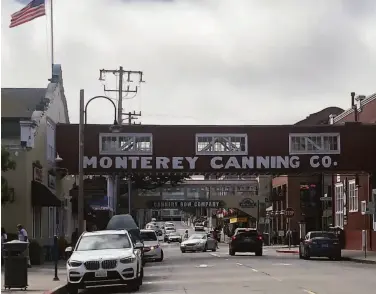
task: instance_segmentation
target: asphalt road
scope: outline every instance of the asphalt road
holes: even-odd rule
[[[374,293],[376,286],[376,266],[343,261],[315,260],[300,260],[296,255],[275,253],[275,249],[264,247],[264,256],[258,258],[252,254],[229,256],[227,245],[221,244],[218,252],[192,253],[181,253],[178,244],[163,244],[165,259],[162,263],[148,263],[145,268],[145,277],[139,293],[198,294],[224,293],[228,294],[257,293],[269,293],[292,294],[298,293],[337,294]],[[184,231],[180,224],[179,229]]]

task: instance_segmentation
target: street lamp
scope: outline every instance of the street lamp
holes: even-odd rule
[[[117,109],[115,103],[109,97],[105,96],[96,96],[91,98],[85,105],[84,98],[84,91],[82,88],[80,91],[80,105],[79,109],[80,113],[79,126],[79,176],[78,211],[78,227],[79,233],[85,232],[84,223],[84,163],[84,130],[87,123],[87,108],[90,102],[96,99],[105,99],[111,102],[114,107],[114,122],[112,126],[110,126],[110,132],[117,133],[121,131],[121,125],[119,125],[116,118],[117,116]]]

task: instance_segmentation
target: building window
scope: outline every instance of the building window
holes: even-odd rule
[[[359,208],[358,187],[357,189],[356,185],[356,181],[354,180],[350,180],[348,183],[348,190],[349,208],[349,212],[357,212]]]
[[[32,234],[33,238],[41,238],[42,236],[42,211],[41,207],[33,207],[33,211],[32,226]]]
[[[247,134],[204,134],[200,133],[196,135],[196,155],[218,155],[222,154],[227,155],[248,155],[248,139]]]
[[[101,133],[99,137],[100,155],[152,155],[153,151],[152,145],[153,139],[152,134],[148,133],[141,133],[133,134],[123,133],[119,134],[107,133]]]
[[[303,154],[340,154],[340,133],[293,133],[289,135],[289,149],[290,155]]]
[[[56,208],[54,207],[49,207],[48,210],[48,237],[50,238],[54,237],[54,236],[56,232]]]
[[[336,184],[335,189],[335,226],[337,226],[343,228],[344,224],[344,196],[343,185],[341,182],[340,184]]]

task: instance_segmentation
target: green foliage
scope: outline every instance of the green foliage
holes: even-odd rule
[[[132,188],[136,190],[136,189],[143,190],[151,190],[164,186],[165,184],[169,184],[172,186],[176,186],[184,182],[184,180],[188,179],[190,177],[178,175],[155,176],[143,176],[135,174],[131,177],[132,181]]]
[[[1,170],[2,174],[10,170],[15,170],[16,166],[16,162],[12,159],[10,154],[8,150],[2,147],[1,152]],[[1,201],[2,205],[3,205],[10,201],[11,192],[11,188],[9,187],[7,179],[2,175],[1,178]]]

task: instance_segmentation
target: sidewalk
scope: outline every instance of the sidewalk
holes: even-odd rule
[[[376,251],[369,251],[367,252],[367,256],[365,257],[364,251],[358,250],[342,250],[341,252],[342,256],[342,260],[352,261],[354,262],[372,264],[376,264]],[[297,254],[299,254],[299,248],[297,247],[292,247],[290,250],[287,246],[276,249],[277,254],[278,253]]]
[[[376,251],[369,251],[367,252],[367,256],[365,257],[364,251],[358,250],[342,250],[342,259],[360,263],[376,264]]]
[[[52,292],[55,294],[65,294],[66,292],[65,288],[67,277],[66,278],[65,263],[61,261],[58,267],[58,275],[59,281],[53,281],[54,275],[54,265],[51,263],[47,263],[43,265],[38,266],[34,266],[28,270],[28,284],[27,291],[31,291],[37,294],[46,292],[51,294],[51,290],[57,290]],[[1,271],[2,293],[19,293],[26,293],[20,289],[13,288],[10,290],[4,290],[4,269],[2,265]]]

